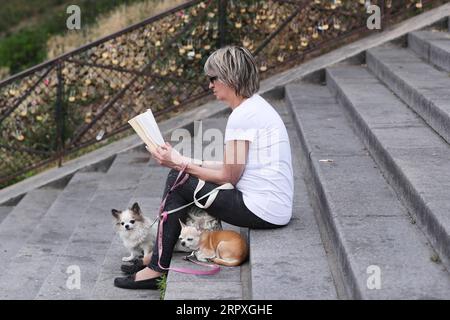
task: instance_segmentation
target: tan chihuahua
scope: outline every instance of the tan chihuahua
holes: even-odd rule
[[[217,264],[228,266],[238,266],[244,262],[247,257],[248,251],[247,243],[240,234],[234,231],[228,230],[215,231],[199,230],[192,226],[186,226],[181,220],[180,223],[182,228],[179,239],[179,243],[184,247],[193,251],[196,258],[200,261],[206,262],[211,261]]]

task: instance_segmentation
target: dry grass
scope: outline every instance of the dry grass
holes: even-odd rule
[[[5,78],[9,76],[10,73],[9,68],[5,67],[0,67],[0,80]]]
[[[186,2],[186,0],[148,0],[130,5],[122,5],[108,14],[101,15],[97,20],[96,24],[91,26],[82,26],[82,30],[68,32],[62,35],[57,35],[50,38],[47,43],[47,50],[48,58],[51,59],[59,55],[70,51],[95,40],[120,30],[126,27]]]

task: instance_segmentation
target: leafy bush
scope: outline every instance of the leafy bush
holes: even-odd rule
[[[81,8],[82,16],[82,24],[88,24],[93,23],[98,15],[109,11],[115,7],[125,3],[128,4],[142,0],[71,0],[12,0],[4,4],[2,2],[0,13],[0,36],[3,34],[2,38],[0,37],[0,67],[9,68],[11,74],[19,72],[44,61],[47,57],[46,52],[47,41],[51,35],[62,33],[66,31],[66,20],[68,16],[66,12],[66,6],[74,4]],[[13,31],[25,18],[33,22],[33,17],[37,22],[30,23],[24,22],[26,26],[14,32]]]
[[[40,30],[25,29],[11,36],[7,37],[0,42],[0,60],[2,67],[8,67],[11,73],[15,73],[27,68],[31,67],[43,61],[46,57],[46,35]]]

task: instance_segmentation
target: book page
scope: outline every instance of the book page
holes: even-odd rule
[[[161,133],[154,117],[152,112],[149,108],[146,112],[138,116],[138,120],[143,127],[145,131],[146,131],[153,141],[155,143],[160,146],[164,145],[165,143]]]
[[[149,108],[147,111],[135,117],[127,122],[131,125],[138,135],[148,147],[151,152],[155,152],[157,147],[165,144],[161,133],[152,112]]]
[[[128,122],[132,127],[141,139],[147,146],[151,152],[155,152],[157,147],[157,146],[151,139],[144,130],[139,123],[136,118],[134,118],[128,121]]]

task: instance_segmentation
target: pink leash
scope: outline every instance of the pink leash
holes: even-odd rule
[[[186,182],[190,175],[186,173],[184,177],[180,181],[180,178],[186,169],[185,165],[182,170],[179,172],[178,176],[170,190],[163,199],[159,208],[159,216],[160,218],[158,230],[158,265],[161,269],[165,270],[169,270],[181,273],[191,274],[198,275],[212,275],[217,273],[220,271],[220,267],[214,263],[213,265],[200,262],[200,261],[191,260],[187,255],[184,259],[192,262],[198,265],[204,266],[212,269],[209,270],[198,270],[186,268],[166,268],[161,266],[160,261],[163,251],[162,245],[163,235],[163,225],[167,218],[169,213],[167,211],[163,211],[165,204],[167,198],[170,192]]]

